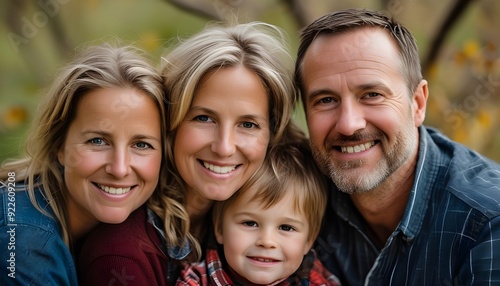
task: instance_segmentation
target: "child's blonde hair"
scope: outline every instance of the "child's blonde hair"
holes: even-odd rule
[[[315,240],[320,230],[327,199],[327,178],[320,172],[313,159],[308,141],[302,131],[295,127],[288,129],[284,140],[270,151],[262,167],[257,171],[255,175],[244,184],[241,189],[228,199],[224,201],[216,202],[213,209],[213,221],[216,232],[222,233],[222,223],[224,214],[227,208],[251,187],[257,190],[250,200],[260,202],[266,210],[277,203],[286,195],[292,194],[295,198],[293,207],[295,211],[305,215],[309,226],[309,232],[308,239],[311,241]]]

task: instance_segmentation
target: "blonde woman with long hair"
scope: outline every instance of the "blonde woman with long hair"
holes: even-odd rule
[[[78,285],[73,257],[78,250],[77,241],[100,222],[119,223],[125,220],[130,213],[145,203],[157,186],[164,152],[165,109],[161,77],[140,50],[129,46],[116,46],[105,44],[87,48],[57,76],[47,95],[43,98],[26,144],[26,155],[24,159],[4,163],[1,170],[3,185],[0,189],[0,201],[3,206],[0,221],[1,285]]]

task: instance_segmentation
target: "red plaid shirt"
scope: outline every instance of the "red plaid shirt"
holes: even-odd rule
[[[208,249],[206,255],[206,259],[202,262],[186,265],[182,271],[176,285],[180,286],[213,285],[223,286],[228,285],[245,285],[238,281],[233,282],[229,276],[223,268],[223,263],[216,249]],[[283,281],[274,285],[276,286],[307,285],[314,286],[339,286],[341,285],[337,277],[324,268],[320,261],[316,257],[315,253],[312,249],[305,257],[300,267],[294,274]]]

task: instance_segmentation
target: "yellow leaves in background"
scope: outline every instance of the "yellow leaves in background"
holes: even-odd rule
[[[500,103],[500,51],[497,45],[492,41],[483,42],[478,39],[471,39],[457,47],[448,62],[444,61],[438,64],[440,71],[446,77],[442,77],[440,87],[434,86],[428,102],[428,115],[432,122],[430,125],[438,127],[453,139],[477,151],[491,157],[496,158],[500,157],[500,152],[497,146],[500,142],[500,115],[497,110]],[[437,82],[436,78],[432,78],[431,85]]]
[[[464,122],[461,127],[454,130],[452,134],[452,139],[468,146],[475,150],[482,150],[493,138],[496,133],[496,128],[499,120],[495,114],[496,112],[494,107],[490,107],[479,110]]]
[[[18,105],[14,105],[16,106],[11,106],[4,111],[1,115],[2,115],[1,120],[1,126],[5,128],[6,129],[11,130],[19,128],[23,124],[27,122],[29,117],[28,115],[29,113],[26,107]]]
[[[160,37],[156,32],[152,31],[141,34],[140,40],[137,43],[137,45],[148,51],[152,52],[157,50],[162,43],[163,42],[159,41]]]
[[[477,56],[480,49],[480,46],[478,42],[474,40],[470,40],[465,43],[462,48],[455,56],[455,63],[459,65],[463,65],[469,61],[469,60],[473,59]]]
[[[466,58],[474,58],[478,53],[480,49],[480,47],[477,41],[473,40],[472,40],[465,43],[463,49],[463,53]]]

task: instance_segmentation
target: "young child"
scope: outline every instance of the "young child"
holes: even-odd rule
[[[220,246],[207,249],[206,259],[200,263],[187,266],[182,272],[176,285],[340,285],[337,278],[324,269],[311,248],[319,232],[327,198],[326,182],[317,168],[312,157],[307,139],[298,131],[296,139],[291,140],[271,150],[264,164],[252,178],[237,192],[227,200],[216,203],[212,212],[216,239]]]

